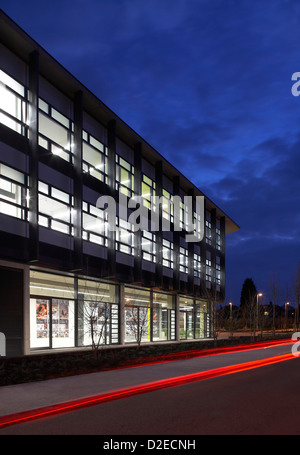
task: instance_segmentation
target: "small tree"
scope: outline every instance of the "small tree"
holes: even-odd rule
[[[91,338],[91,344],[94,355],[95,360],[98,360],[100,351],[106,343],[106,335],[107,325],[109,322],[109,308],[107,307],[108,303],[93,302],[89,302],[83,306],[83,317],[85,324],[88,333]]]
[[[86,281],[84,288],[81,289],[78,300],[78,321],[80,321],[81,331],[82,336],[86,335],[90,338],[94,359],[98,360],[101,351],[106,343],[107,330],[109,330],[110,318],[110,305],[103,295],[103,291],[101,288],[101,283],[93,282],[93,288],[90,290],[90,283]]]
[[[139,349],[143,337],[148,334],[149,328],[149,319],[148,314],[149,308],[134,306],[126,306],[126,326],[134,336]]]

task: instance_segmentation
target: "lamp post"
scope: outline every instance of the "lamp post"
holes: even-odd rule
[[[285,329],[287,329],[287,307],[289,304],[289,302],[286,302],[285,305]]]
[[[230,324],[231,338],[233,337],[232,322],[232,302],[229,302],[230,312]]]
[[[260,293],[257,293],[257,303],[256,314],[257,318],[255,319],[257,319],[256,323],[257,321],[256,327],[257,325],[257,334],[258,332],[258,327],[259,329],[258,325],[259,315],[258,307],[259,309],[258,302],[259,297],[260,297],[264,294]]]

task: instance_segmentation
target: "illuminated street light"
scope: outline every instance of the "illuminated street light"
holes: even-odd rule
[[[289,304],[289,302],[286,302],[285,305],[285,329],[287,329],[287,307]]]
[[[231,333],[231,337],[233,337],[232,322],[232,302],[229,302],[230,310],[230,325]]]
[[[258,307],[258,301],[259,297],[260,297],[264,294],[260,293],[257,293],[257,303],[256,314],[257,318],[255,319],[257,319],[256,323],[257,321],[256,327],[257,325],[257,334],[258,332],[258,321],[259,317],[258,314],[259,316]]]

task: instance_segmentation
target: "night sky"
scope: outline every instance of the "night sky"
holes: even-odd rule
[[[232,218],[241,227],[240,231],[226,236],[226,303],[239,304],[241,288],[244,280],[249,277],[253,279],[258,291],[264,293],[265,303],[269,302],[269,278],[272,273],[278,274],[284,303],[287,286],[292,290],[293,277],[300,258],[300,98],[292,95],[292,74],[300,70],[300,2],[296,0],[86,0],[53,0],[49,2],[34,0],[1,0],[1,7],[8,15],[114,112],[176,167]],[[288,299],[295,302],[292,292]]]

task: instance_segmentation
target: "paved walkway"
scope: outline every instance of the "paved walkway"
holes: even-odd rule
[[[7,415],[53,405],[107,392],[114,391],[151,382],[214,369],[279,355],[291,353],[291,344],[285,344],[270,348],[258,349],[209,356],[142,366],[133,367],[61,378],[42,381],[0,387],[0,416]]]

